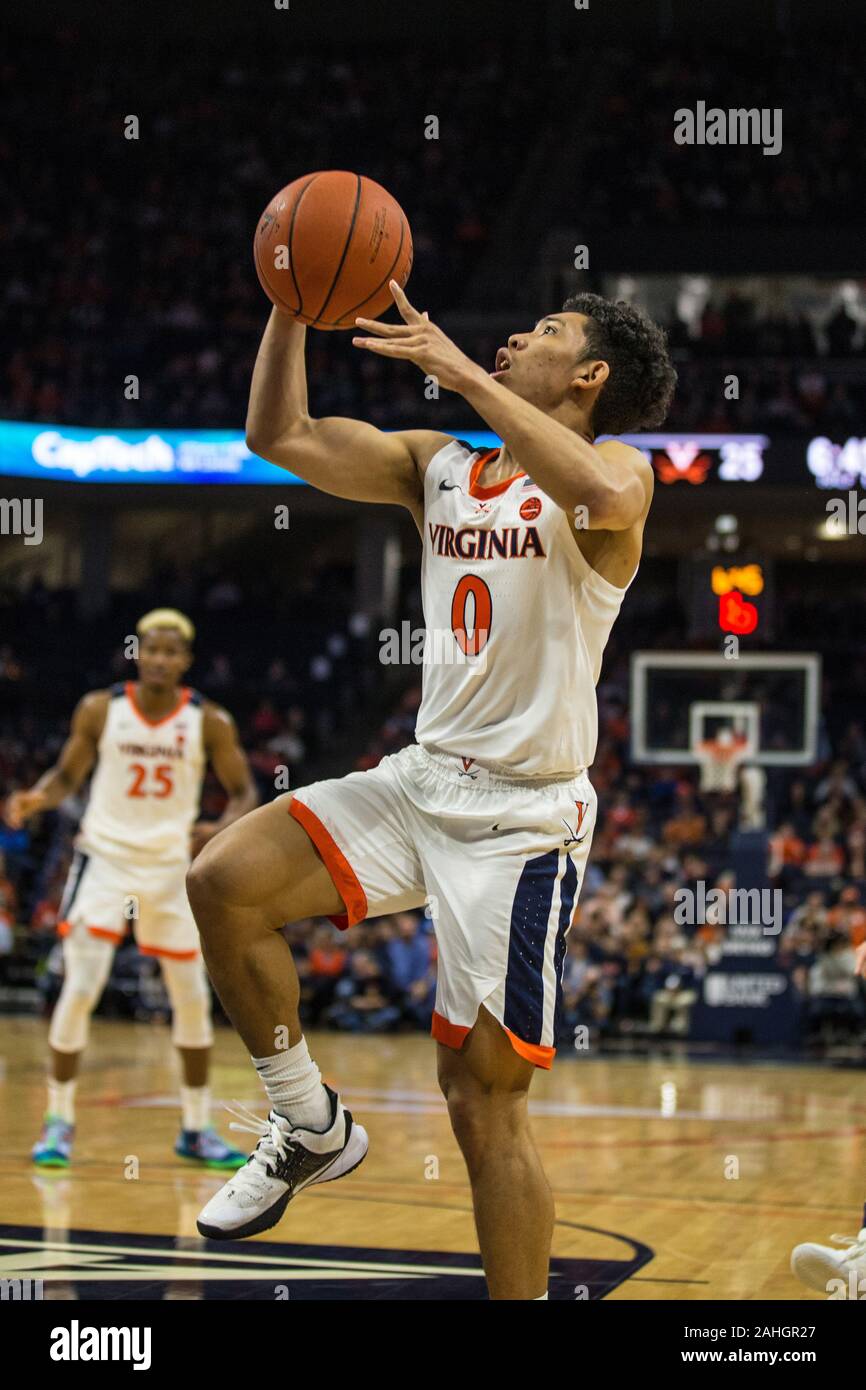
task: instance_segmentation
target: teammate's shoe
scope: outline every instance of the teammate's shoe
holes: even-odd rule
[[[287,1119],[272,1110],[265,1122],[244,1107],[227,1107],[241,1119],[252,1123],[230,1124],[232,1129],[243,1130],[259,1136],[259,1142],[246,1163],[203,1208],[196,1223],[200,1235],[217,1240],[238,1239],[268,1230],[280,1220],[290,1200],[307,1186],[334,1180],[350,1172],[362,1162],[368,1150],[368,1134],[342,1106],[336,1093],[325,1086],[331,1105],[331,1121],[327,1130],[321,1133],[293,1127]]]
[[[829,1238],[843,1248],[810,1243],[806,1243],[796,1246],[791,1255],[791,1267],[793,1274],[809,1287],[827,1294],[830,1281],[844,1280],[846,1289],[837,1289],[828,1295],[831,1300],[848,1299],[851,1284],[857,1289],[862,1278],[866,1289],[866,1226],[857,1237],[833,1235]],[[851,1281],[852,1270],[856,1277]]]
[[[211,1126],[200,1131],[182,1129],[174,1147],[174,1152],[183,1159],[195,1162],[210,1169],[223,1170],[235,1170],[243,1166],[247,1160],[247,1155],[226,1143]]]
[[[32,1159],[38,1166],[64,1168],[69,1167],[75,1126],[53,1115],[45,1115],[43,1127],[39,1140],[32,1147]]]

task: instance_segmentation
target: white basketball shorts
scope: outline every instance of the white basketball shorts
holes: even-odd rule
[[[344,928],[369,918],[429,904],[438,946],[438,980],[432,1034],[440,1042],[459,1049],[483,1004],[505,1029],[516,1051],[539,1067],[549,1068],[553,1060],[566,935],[573,922],[595,822],[596,796],[585,771],[570,780],[511,780],[479,767],[473,760],[430,751],[413,744],[369,770],[311,784],[292,795],[288,810],[311,837],[345,904],[346,915],[333,921]]]
[[[75,852],[60,907],[58,929],[59,935],[88,934],[120,944],[131,926],[141,953],[181,960],[193,959],[200,954],[199,935],[186,894],[185,883],[188,862],[141,865],[124,863],[79,849]]]

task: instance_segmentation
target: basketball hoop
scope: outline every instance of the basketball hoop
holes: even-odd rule
[[[703,739],[694,746],[700,769],[700,789],[706,792],[732,792],[736,789],[740,768],[750,749],[750,738],[745,734],[739,734],[730,729],[722,729],[715,738]]]

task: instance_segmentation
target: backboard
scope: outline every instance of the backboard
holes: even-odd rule
[[[700,746],[726,728],[748,741],[748,764],[764,766],[810,766],[817,759],[821,661],[815,653],[750,653],[731,660],[716,652],[663,652],[641,651],[633,654],[631,666],[631,754],[634,762],[662,764],[700,764]]]

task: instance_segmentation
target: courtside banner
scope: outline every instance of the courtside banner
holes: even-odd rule
[[[94,483],[300,485],[304,481],[251,453],[240,430],[121,429],[0,421],[0,476]],[[622,436],[623,441],[641,449],[652,465],[661,489],[715,485],[778,483],[832,486],[844,478],[835,464],[843,449],[827,440],[811,441],[807,460],[807,440],[772,441],[765,435],[658,432]],[[499,446],[499,439],[491,430],[450,430],[444,429],[479,450]],[[854,457],[851,440],[841,461],[847,463]],[[866,460],[866,441],[861,456]]]
[[[160,484],[238,484],[305,485],[302,479],[250,453],[241,430],[101,429],[62,425],[0,421],[0,476],[28,477],[65,482]],[[455,431],[475,447],[492,447],[500,442],[491,431]]]
[[[299,484],[301,480],[255,456],[247,448],[241,431],[187,431],[172,429],[112,430],[59,425],[0,422],[0,475],[30,477],[48,480],[108,483],[198,484],[259,483]]]

